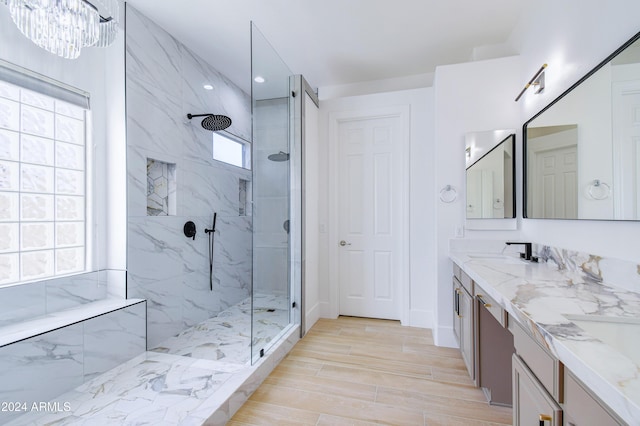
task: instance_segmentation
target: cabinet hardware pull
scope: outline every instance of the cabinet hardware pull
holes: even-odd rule
[[[491,304],[485,302],[482,298],[483,296],[479,294],[478,293],[477,297],[480,303],[486,308],[490,308],[491,306]]]
[[[550,422],[554,419],[551,416],[543,414],[540,414],[539,417],[539,426],[544,426],[544,423],[548,421],[549,422]]]

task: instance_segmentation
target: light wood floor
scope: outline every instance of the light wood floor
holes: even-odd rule
[[[376,424],[413,425],[485,425],[512,424],[511,408],[488,406],[481,390],[473,387],[458,350],[434,346],[430,330],[400,326],[399,322],[349,317],[341,317],[336,320],[319,320],[227,424],[232,426],[251,425],[367,425]]]

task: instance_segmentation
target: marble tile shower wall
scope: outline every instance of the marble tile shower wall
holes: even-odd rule
[[[145,302],[140,302],[129,307],[105,314],[12,344],[0,348],[0,401],[11,402],[23,401],[31,408],[31,403],[49,400],[72,389],[114,367],[138,355],[145,350]],[[1,410],[0,415],[0,424],[3,424],[25,412]]]
[[[255,135],[256,145],[254,163],[260,179],[254,182],[253,193],[255,203],[253,212],[255,240],[254,263],[254,293],[287,294],[288,288],[289,259],[288,240],[289,235],[285,228],[285,221],[289,219],[289,171],[290,161],[273,161],[268,159],[269,155],[281,152],[289,153],[288,124],[289,106],[287,97],[257,101],[255,107]]]
[[[108,277],[109,271],[99,271],[19,285],[0,288],[0,327],[21,322],[36,317],[71,308],[87,303],[108,298]]]
[[[147,298],[148,346],[152,348],[165,339],[212,316],[249,296],[251,283],[252,221],[250,217],[239,216],[239,179],[251,180],[251,172],[221,164],[212,159],[212,133],[201,128],[199,119],[187,120],[186,114],[214,113],[227,115],[234,121],[228,131],[247,140],[251,137],[251,102],[249,96],[223,76],[217,70],[131,6],[127,6],[126,29],[127,172],[128,176],[128,297]],[[146,170],[148,158],[175,165],[176,197],[175,215],[157,217],[147,216],[147,179]],[[209,287],[208,237],[203,230],[210,227],[214,210],[218,213],[215,249],[213,292]],[[195,240],[187,239],[182,232],[184,222],[192,220],[198,228]],[[203,83],[214,85],[214,91],[203,90]]]

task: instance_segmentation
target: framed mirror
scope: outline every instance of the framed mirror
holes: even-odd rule
[[[496,130],[494,131],[469,133],[465,135],[466,157],[466,219],[502,219],[515,217],[515,154],[515,135],[513,130]]]
[[[542,219],[640,220],[640,33],[638,33],[523,126],[523,183],[524,217]]]

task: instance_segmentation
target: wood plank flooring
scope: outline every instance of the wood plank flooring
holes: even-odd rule
[[[434,347],[430,330],[399,326],[400,322],[350,317],[341,317],[336,320],[320,319],[310,331],[293,349],[227,424],[233,426],[256,425],[362,425],[383,424],[406,425],[510,425],[512,421],[512,409],[488,405],[481,390],[473,387],[458,349]]]

